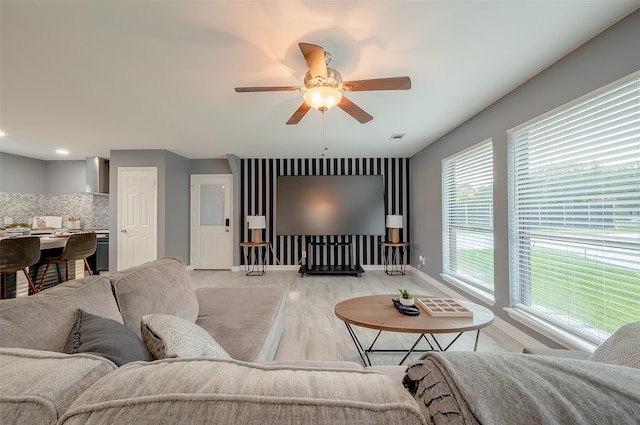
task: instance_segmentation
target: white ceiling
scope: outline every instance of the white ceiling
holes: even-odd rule
[[[321,45],[334,56],[331,64],[348,80],[410,75],[413,86],[409,91],[353,92],[347,97],[375,117],[370,123],[361,124],[336,107],[326,113],[328,157],[409,157],[637,8],[640,1],[593,0],[537,1],[116,1],[0,1],[0,6],[1,31],[0,94],[0,127],[7,135],[0,140],[0,151],[42,159],[81,159],[87,156],[109,157],[111,149],[166,149],[188,158],[221,158],[228,154],[254,158],[318,157],[322,152],[322,114],[312,109],[297,126],[284,125],[303,100],[300,92],[234,93],[234,86],[300,86],[307,67],[296,43],[301,41]],[[54,152],[58,147],[70,150],[70,156],[62,158]],[[395,133],[407,134],[400,140],[388,140]]]

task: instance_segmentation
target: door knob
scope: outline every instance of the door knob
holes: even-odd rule
[[[121,232],[122,233],[127,233],[127,230],[126,229],[122,229]]]

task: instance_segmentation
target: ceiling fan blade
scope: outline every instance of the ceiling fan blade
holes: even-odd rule
[[[310,106],[305,102],[304,101],[301,105],[294,113],[286,123],[286,125],[291,125],[298,124],[300,121],[310,109]]]
[[[411,88],[411,79],[406,76],[401,77],[396,77],[373,79],[351,81],[343,82],[342,85],[343,90],[348,91],[363,91],[386,90],[407,90]]]
[[[341,102],[336,105],[346,112],[361,123],[363,124],[370,121],[374,118],[358,106],[352,102],[343,95]]]
[[[325,51],[321,46],[305,43],[299,43],[300,48],[311,73],[312,77],[321,77],[326,80],[328,77],[327,68],[325,60]]]
[[[235,90],[237,92],[260,92],[281,91],[302,91],[303,89],[302,87],[288,86],[276,86],[272,87],[236,87]]]

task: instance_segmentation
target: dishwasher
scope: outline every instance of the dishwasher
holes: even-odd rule
[[[88,257],[87,260],[91,269],[94,274],[99,274],[102,272],[109,272],[109,233],[103,233],[97,232],[97,244],[95,253]]]

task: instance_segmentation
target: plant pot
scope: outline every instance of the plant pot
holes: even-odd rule
[[[401,304],[406,306],[410,306],[414,305],[414,298],[409,299],[403,298],[401,298],[399,299]]]

